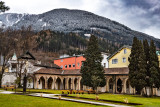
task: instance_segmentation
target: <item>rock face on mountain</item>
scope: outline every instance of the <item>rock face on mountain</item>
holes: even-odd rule
[[[160,40],[146,34],[140,32],[134,31],[127,27],[119,23],[103,17],[97,15],[90,12],[79,10],[59,9],[55,9],[45,13],[36,15],[24,14],[15,14],[11,13],[1,14],[0,17],[0,25],[6,28],[10,26],[17,29],[20,29],[22,26],[27,27],[31,25],[33,30],[37,31],[49,29],[51,30],[63,32],[74,32],[81,33],[82,35],[86,33],[92,33],[100,37],[102,37],[115,42],[126,44],[131,44],[133,36],[134,37],[135,36],[142,40],[142,39],[146,39],[150,40],[153,39],[158,47],[160,47],[159,44],[160,44]]]

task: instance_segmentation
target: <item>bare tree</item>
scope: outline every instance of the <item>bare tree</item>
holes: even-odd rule
[[[8,64],[8,61],[9,59],[13,54],[15,43],[13,37],[12,29],[8,29],[4,31],[1,29],[0,32],[0,39],[1,37],[0,42],[0,54],[2,57],[1,61],[2,59],[2,65],[0,75],[0,88],[1,86],[2,80],[1,82],[3,74],[7,68]]]
[[[34,37],[34,33],[31,28],[30,26],[26,28],[23,27],[19,30],[15,31],[15,36],[16,40],[15,51],[17,56],[19,57],[27,51],[32,51],[32,49],[37,45],[33,44],[35,43],[34,39],[35,41]],[[22,71],[23,67],[25,64],[25,62],[20,60],[19,58],[17,61],[17,77],[20,78],[21,81],[22,74]],[[19,87],[21,87],[21,82],[20,80],[18,86]]]

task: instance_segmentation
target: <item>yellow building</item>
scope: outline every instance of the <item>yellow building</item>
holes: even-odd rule
[[[131,46],[124,45],[124,46],[120,48],[120,49],[110,56],[108,57],[109,67],[110,68],[117,68],[128,67],[129,63],[128,58],[130,56],[131,52]]]
[[[2,66],[0,64],[0,73],[2,70]],[[5,70],[5,72],[8,72],[9,71],[7,67]]]

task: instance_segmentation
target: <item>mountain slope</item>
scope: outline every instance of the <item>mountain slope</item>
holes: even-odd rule
[[[87,33],[92,33],[100,37],[106,38],[106,40],[121,44],[131,45],[132,41],[132,38],[135,36],[142,40],[145,39],[151,40],[152,39],[154,40],[158,48],[159,46],[160,48],[160,40],[146,34],[140,32],[134,31],[127,27],[117,22],[111,20],[94,14],[90,12],[79,10],[58,9],[57,9],[55,9],[48,12],[41,14],[36,15],[22,14],[8,14],[10,13],[0,15],[0,19],[1,23],[4,27],[6,27],[10,26],[17,29],[19,29],[23,26],[27,28],[30,24],[35,31],[39,31],[43,30],[50,29],[54,31],[67,32],[75,32],[81,34],[79,35],[83,35]]]

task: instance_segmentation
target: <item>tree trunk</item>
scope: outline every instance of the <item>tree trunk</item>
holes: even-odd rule
[[[151,98],[153,95],[153,87],[151,85]]]
[[[2,74],[0,74],[0,87],[1,89],[2,81]]]
[[[0,89],[2,84],[2,79],[4,71],[5,71],[3,66],[2,69],[0,76]]]
[[[147,87],[145,87],[145,95],[148,96],[147,93]]]

